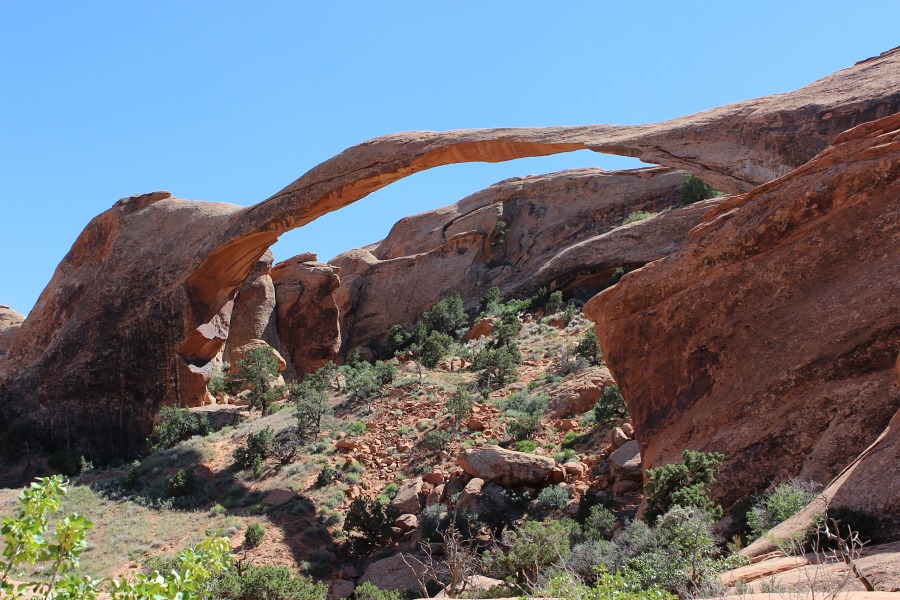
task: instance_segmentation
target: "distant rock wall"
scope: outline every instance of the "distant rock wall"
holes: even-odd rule
[[[900,387],[893,376],[900,345],[900,181],[900,113],[847,131],[815,159],[785,176],[720,204],[691,233],[691,241],[672,255],[632,273],[588,302],[585,313],[594,323],[610,369],[619,384],[633,418],[645,469],[678,460],[683,449],[723,452],[727,456],[715,495],[729,505],[793,476],[826,484],[883,431],[900,406]]]

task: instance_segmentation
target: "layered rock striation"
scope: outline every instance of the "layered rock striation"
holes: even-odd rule
[[[589,302],[584,312],[594,321],[610,370],[620,386],[635,424],[645,469],[677,460],[683,449],[724,452],[726,458],[716,494],[727,506],[794,476],[826,484],[883,431],[900,406],[900,388],[892,375],[900,344],[900,204],[900,114],[855,127],[836,138],[834,144],[801,168],[745,194],[723,201],[691,233],[691,241],[674,254],[630,274]]]

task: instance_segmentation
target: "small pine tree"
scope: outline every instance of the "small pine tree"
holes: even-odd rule
[[[705,511],[716,518],[722,515],[722,507],[714,504],[707,495],[706,486],[713,483],[719,471],[721,462],[726,458],[720,453],[708,453],[684,450],[682,463],[676,463],[648,469],[646,473],[647,483],[645,487],[647,498],[644,519],[651,523],[659,516],[666,513],[674,506],[695,507]]]
[[[273,388],[273,383],[277,379],[279,371],[279,363],[271,349],[266,347],[258,347],[252,349],[244,358],[235,362],[235,369],[227,376],[226,381],[229,389],[233,391],[242,390],[248,390],[247,400],[251,409],[259,409],[264,417],[268,412],[269,405],[278,397],[278,391]]]
[[[598,340],[595,329],[591,326],[583,335],[576,346],[574,351],[575,355],[583,358],[591,364],[596,366],[602,364],[602,349]]]

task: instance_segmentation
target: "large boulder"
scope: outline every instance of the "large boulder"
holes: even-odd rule
[[[465,472],[476,478],[493,481],[507,487],[520,485],[533,486],[540,484],[553,470],[556,462],[551,458],[534,454],[518,452],[504,449],[498,446],[488,446],[464,450],[457,459],[458,463]]]
[[[341,333],[339,325],[339,310],[334,294],[340,284],[337,268],[318,262],[314,253],[298,256],[277,264],[272,272],[277,303],[277,322],[278,338],[281,342],[293,371],[302,376],[312,373],[330,361],[336,360],[341,347]]]
[[[723,452],[726,460],[712,495],[728,507],[776,483],[796,477],[826,484],[877,437],[900,408],[900,388],[893,378],[894,362],[900,350],[900,314],[896,302],[900,292],[900,113],[857,127],[838,136],[833,145],[802,167],[768,184],[719,204],[691,234],[691,242],[674,254],[631,273],[589,302],[584,312],[594,323],[610,369],[620,386],[636,430],[645,469],[679,460],[683,449]],[[896,470],[896,454],[886,453],[882,473]],[[872,504],[897,515],[897,506],[871,499]],[[877,478],[875,468],[865,476]]]
[[[80,431],[80,449],[89,459],[131,458],[143,452],[156,415],[163,405],[199,406],[228,333],[234,298],[259,259],[282,233],[302,226],[413,173],[445,164],[476,161],[495,162],[585,149],[634,156],[665,167],[691,170],[725,192],[741,192],[782,175],[808,160],[848,127],[896,112],[900,107],[900,50],[893,50],[792,92],[733,104],[663,123],[625,126],[601,125],[537,128],[511,128],[392,134],[359,144],[324,162],[266,200],[250,207],[181,200],[164,191],[125,198],[90,222],[61,263],[0,363],[12,409],[28,414],[44,427],[44,439],[61,442],[68,431]],[[500,239],[497,226],[486,238],[488,249]],[[462,230],[454,237],[465,251],[469,234]],[[365,294],[358,286],[351,294]]]
[[[267,250],[255,264],[235,298],[231,316],[228,336],[224,349],[223,360],[231,362],[231,350],[241,346],[252,340],[264,340],[275,349],[279,348],[275,326],[274,310],[276,305],[275,288],[270,274],[274,258],[271,251]]]
[[[423,486],[423,482],[421,478],[405,479],[400,484],[398,492],[391,502],[391,506],[401,514],[409,514],[418,515],[422,508],[424,501]]]
[[[421,593],[420,581],[426,580],[424,564],[426,557],[400,553],[374,562],[368,566],[357,584],[370,583],[383,590],[397,590]]]

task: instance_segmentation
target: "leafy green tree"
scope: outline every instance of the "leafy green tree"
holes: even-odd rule
[[[479,382],[484,388],[493,388],[500,387],[513,380],[518,376],[516,359],[507,346],[499,348],[485,347],[475,355],[472,366],[476,370],[480,371]]]
[[[622,395],[617,384],[610,384],[603,388],[600,398],[594,408],[594,412],[596,423],[604,425],[621,418],[627,418],[628,412]]]
[[[369,498],[361,497],[353,500],[347,513],[343,526],[355,550],[366,552],[387,540],[391,532],[391,527],[396,516],[396,509]]]
[[[461,385],[457,387],[456,391],[447,401],[447,410],[455,422],[459,423],[469,415],[472,409],[474,402],[474,398],[469,388]]]
[[[154,428],[149,440],[151,447],[154,451],[165,448],[172,448],[180,442],[197,435],[202,436],[209,434],[211,427],[208,417],[193,412],[186,408],[180,408],[173,406],[164,406],[159,414],[159,422]]]
[[[722,195],[722,192],[715,189],[704,181],[691,173],[687,173],[684,177],[683,181],[679,189],[679,201],[675,206],[683,206],[707,199]]]
[[[568,556],[570,551],[570,535],[575,526],[573,522],[557,520],[539,521],[527,520],[516,530],[505,530],[499,543],[506,551],[493,557],[491,565],[492,570],[503,577],[514,577],[520,584],[529,584],[537,581],[541,572]]]
[[[716,517],[722,516],[722,508],[714,504],[707,495],[706,485],[714,483],[724,457],[722,453],[708,453],[686,450],[682,454],[684,462],[648,469],[646,475],[647,482],[645,488],[647,499],[644,515],[645,520],[652,522],[659,516],[668,512],[671,507],[680,506],[685,508],[694,507],[701,509]]]
[[[469,317],[465,310],[461,296],[459,294],[443,299],[422,315],[420,321],[428,332],[435,331],[449,335],[454,336],[458,330],[467,326],[469,322]]]
[[[558,290],[551,293],[545,305],[545,313],[548,315],[556,314],[562,309],[563,303],[563,296],[562,291]]]
[[[746,516],[752,539],[759,538],[769,530],[797,513],[816,497],[816,493],[812,485],[799,482],[788,482],[780,485],[770,493],[757,500]]]
[[[308,379],[299,384],[292,384],[287,387],[290,400],[294,403],[297,422],[296,431],[301,440],[307,441],[316,439],[321,431],[323,424],[327,418],[334,414],[330,396],[321,385],[317,385],[317,381],[312,381]]]
[[[503,303],[503,299],[498,286],[492,286],[479,301],[478,311],[480,315],[485,316],[499,313]]]
[[[227,387],[234,392],[244,390],[248,391],[246,398],[251,409],[259,409],[263,416],[267,415],[270,404],[278,398],[279,392],[273,385],[279,374],[279,364],[278,360],[270,349],[265,347],[252,348],[245,358],[235,362],[235,368],[226,378]]]
[[[272,453],[272,449],[275,442],[274,435],[270,427],[265,427],[257,432],[249,435],[244,446],[240,446],[235,449],[233,453],[234,462],[236,467],[241,470],[249,469],[253,471],[255,475],[260,476],[264,473],[267,468],[266,459],[270,457]]]
[[[597,366],[601,364],[603,359],[602,350],[594,328],[592,326],[583,334],[574,350],[575,355],[585,359],[591,364]]]
[[[419,355],[422,365],[428,368],[434,368],[449,352],[454,340],[451,336],[437,331],[431,331],[420,346]]]

